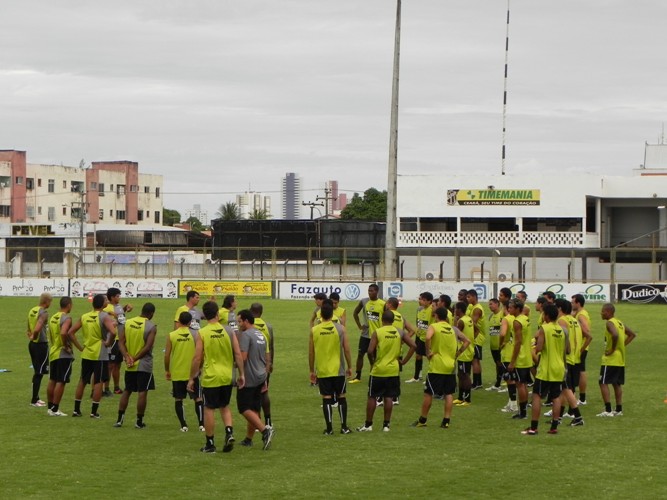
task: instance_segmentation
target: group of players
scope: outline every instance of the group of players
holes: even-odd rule
[[[342,434],[348,434],[346,385],[360,383],[365,356],[371,365],[365,423],[355,429],[360,432],[372,432],[374,412],[378,406],[384,406],[383,431],[389,432],[393,406],[400,401],[400,370],[415,354],[414,375],[406,383],[422,382],[423,357],[427,357],[428,365],[420,416],[411,426],[424,428],[434,398],[444,400],[444,416],[439,427],[449,428],[453,406],[465,407],[471,404],[471,391],[482,388],[482,348],[488,334],[491,353],[496,367],[495,382],[486,391],[508,392],[509,401],[501,411],[512,414],[513,419],[528,420],[527,407],[531,407],[530,426],[521,432],[526,435],[537,435],[540,412],[543,405],[553,407],[544,414],[552,419],[549,434],[556,434],[563,418],[571,418],[570,426],[585,425],[579,407],[587,404],[586,356],[592,339],[589,316],[583,295],[577,294],[570,299],[558,298],[550,290],[537,298],[538,327],[533,331],[530,321],[531,312],[525,292],[521,291],[513,298],[510,288],[502,288],[489,302],[490,316],[486,316],[475,289],[460,291],[454,306],[449,295],[441,295],[435,300],[430,292],[421,292],[414,328],[398,311],[399,302],[397,298],[380,299],[378,285],[370,284],[367,298],[360,300],[352,314],[360,333],[354,377],[344,310],[338,304],[339,296],[314,295],[317,306],[312,316],[309,349],[310,383],[318,382],[327,434],[333,434],[333,409],[338,408]],[[617,318],[613,304],[604,304],[600,314],[605,323],[605,347],[601,362],[599,384],[605,407],[598,417],[622,417],[622,390],[625,380],[625,350],[636,334]],[[613,387],[616,406],[612,411],[609,384]],[[400,352],[404,343],[410,348],[404,358]],[[532,397],[529,401],[528,387],[532,387]],[[454,399],[458,380],[458,397]]]
[[[261,318],[263,307],[257,302],[248,309],[236,312],[236,301],[233,295],[226,296],[221,309],[213,299],[197,309],[200,298],[196,291],[188,291],[185,304],[177,309],[174,321],[174,328],[167,337],[164,362],[167,381],[171,381],[176,413],[182,433],[189,430],[184,414],[183,402],[188,396],[193,399],[200,432],[205,432],[206,440],[202,452],[215,453],[215,411],[220,412],[225,428],[223,452],[232,451],[235,442],[230,404],[233,384],[237,386],[236,399],[238,411],[247,422],[246,433],[241,445],[251,448],[255,431],[261,432],[264,451],[270,447],[274,433],[271,421],[268,387],[273,357],[273,328]],[[38,305],[29,310],[26,334],[29,339],[29,350],[34,370],[31,405],[35,407],[47,407],[48,416],[68,416],[59,409],[65,387],[70,381],[74,359],[73,348],[81,352],[81,374],[75,393],[73,417],[82,417],[81,404],[86,385],[93,384],[90,418],[100,419],[98,408],[103,394],[111,395],[108,381],[113,378],[115,393],[121,394],[115,427],[122,427],[131,395],[138,394],[135,428],[143,430],[148,391],[156,389],[153,374],[153,348],[158,328],[152,321],[156,307],[151,303],[144,304],[139,315],[127,320],[125,315],[132,310],[131,304],[120,305],[121,291],[111,287],[106,294],[92,296],[92,309],[74,322],[71,313],[73,304],[70,297],[60,297],[58,312],[49,317],[48,310],[53,300],[49,293],[41,294]],[[48,373],[47,403],[39,398],[41,380]],[[121,362],[126,364],[123,390],[119,388]],[[76,336],[80,330],[82,342]],[[259,416],[264,411],[264,422]]]

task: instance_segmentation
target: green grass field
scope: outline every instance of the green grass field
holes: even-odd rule
[[[274,325],[277,353],[271,387],[272,413],[277,432],[271,449],[263,453],[257,436],[254,449],[236,447],[230,454],[205,455],[199,452],[205,437],[196,429],[192,405],[185,403],[191,432],[181,434],[170,394],[171,384],[164,379],[162,352],[179,300],[156,299],[158,334],[155,356],[156,390],[150,393],[145,421],[149,427],[139,431],[132,426],[136,394],[130,402],[126,427],[113,429],[119,396],[102,399],[100,420],[48,417],[45,409],[29,407],[31,372],[25,332],[26,313],[37,299],[0,298],[0,367],[12,371],[0,374],[2,466],[0,470],[0,493],[3,498],[45,497],[76,498],[110,497],[129,498],[196,498],[219,493],[225,497],[314,498],[341,497],[445,497],[494,498],[505,496],[544,498],[559,495],[594,498],[663,497],[667,491],[664,467],[666,388],[664,357],[667,341],[661,319],[667,310],[660,306],[617,306],[617,315],[638,332],[638,339],[629,346],[623,417],[608,419],[594,417],[602,408],[597,379],[603,337],[598,305],[590,305],[594,340],[588,360],[589,385],[587,406],[581,408],[587,425],[573,429],[563,425],[558,436],[547,435],[544,418],[537,437],[522,436],[519,431],[528,423],[514,421],[500,411],[508,395],[475,390],[471,407],[454,409],[451,429],[439,429],[443,403],[435,401],[427,428],[408,427],[418,417],[423,388],[420,384],[402,385],[401,406],[395,407],[390,434],[381,432],[382,409],[376,412],[374,433],[322,436],[324,425],[318,392],[308,384],[307,335],[312,302],[266,301],[264,318]],[[354,428],[364,422],[368,371],[365,365],[363,383],[349,386],[349,425]],[[60,408],[71,415],[75,384],[81,368],[77,357],[72,384],[68,385]],[[492,379],[492,361],[487,347],[483,366],[485,387]],[[355,351],[358,335],[350,314],[355,304],[347,303],[350,338]],[[243,437],[245,423],[233,404],[237,441]],[[72,313],[76,316],[91,309],[88,301],[78,300]],[[401,310],[408,319],[414,319],[415,303],[405,303]],[[81,409],[88,413],[91,404],[87,393]],[[410,362],[401,378],[410,378],[413,368]],[[218,445],[224,433],[218,420]],[[46,400],[46,378],[40,396]],[[138,312],[142,302],[131,300]],[[249,300],[239,302],[240,309],[250,304]],[[51,312],[58,310],[55,300]]]

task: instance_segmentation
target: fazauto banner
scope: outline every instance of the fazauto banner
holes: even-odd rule
[[[94,295],[99,294],[106,294],[108,288],[113,287],[117,288],[121,290],[121,297],[126,298],[177,298],[177,280],[127,279],[110,278],[88,279],[82,279],[74,278],[70,280],[70,295],[73,297],[86,297],[90,294]]]
[[[656,304],[667,304],[667,284],[618,284],[618,290],[617,297],[619,301],[637,304],[645,304],[649,303]]]
[[[341,300],[359,300],[367,296],[368,286],[372,283],[366,282],[319,282],[315,281],[311,282],[294,282],[287,281],[278,283],[278,299],[299,300],[312,299],[315,294],[321,292],[328,295],[336,291],[340,296]],[[381,286],[380,282],[377,286]]]
[[[0,296],[14,296],[37,297],[44,293],[50,293],[54,296],[63,296],[68,294],[68,280],[64,278],[56,279],[46,279],[38,278],[32,279],[10,278],[8,279],[0,279]]]
[[[178,285],[178,290],[179,296],[185,296],[189,290],[195,290],[202,296],[214,296],[220,300],[226,295],[234,295],[238,297],[271,297],[273,290],[273,283],[270,281],[237,281],[203,280],[179,280]]]
[[[537,297],[546,291],[552,291],[556,296],[556,298],[563,298],[570,300],[573,295],[578,294],[582,294],[587,302],[610,302],[610,284],[590,283],[580,283],[528,282],[526,283],[498,283],[498,288],[507,287],[512,291],[513,296],[519,291],[527,292],[528,302],[534,303]]]

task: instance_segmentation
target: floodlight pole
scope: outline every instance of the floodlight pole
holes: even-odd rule
[[[398,122],[399,80],[400,46],[401,6],[401,0],[397,0],[393,69],[392,86],[391,115],[388,172],[387,203],[384,266],[384,279],[394,279],[397,275],[397,254],[396,249],[397,227],[397,156]]]

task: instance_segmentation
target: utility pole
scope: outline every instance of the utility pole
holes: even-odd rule
[[[334,201],[338,198],[331,196],[331,190],[327,188],[325,183],[325,195],[324,197],[316,196],[316,200],[318,201],[320,200],[324,200],[325,206],[325,218],[329,219],[329,212],[330,214],[329,207],[329,201]]]
[[[324,206],[324,203],[320,203],[312,202],[308,201],[310,202],[302,202],[303,207],[304,206],[309,206],[310,208],[310,219],[313,220],[313,211],[315,207],[320,206]],[[315,198],[319,200],[319,197]]]
[[[82,187],[79,192],[80,200],[72,202],[72,209],[77,205],[79,209],[78,220],[79,218],[79,249],[80,259],[83,259],[84,241],[84,227],[86,212],[85,208],[86,204],[84,200],[85,193]]]

